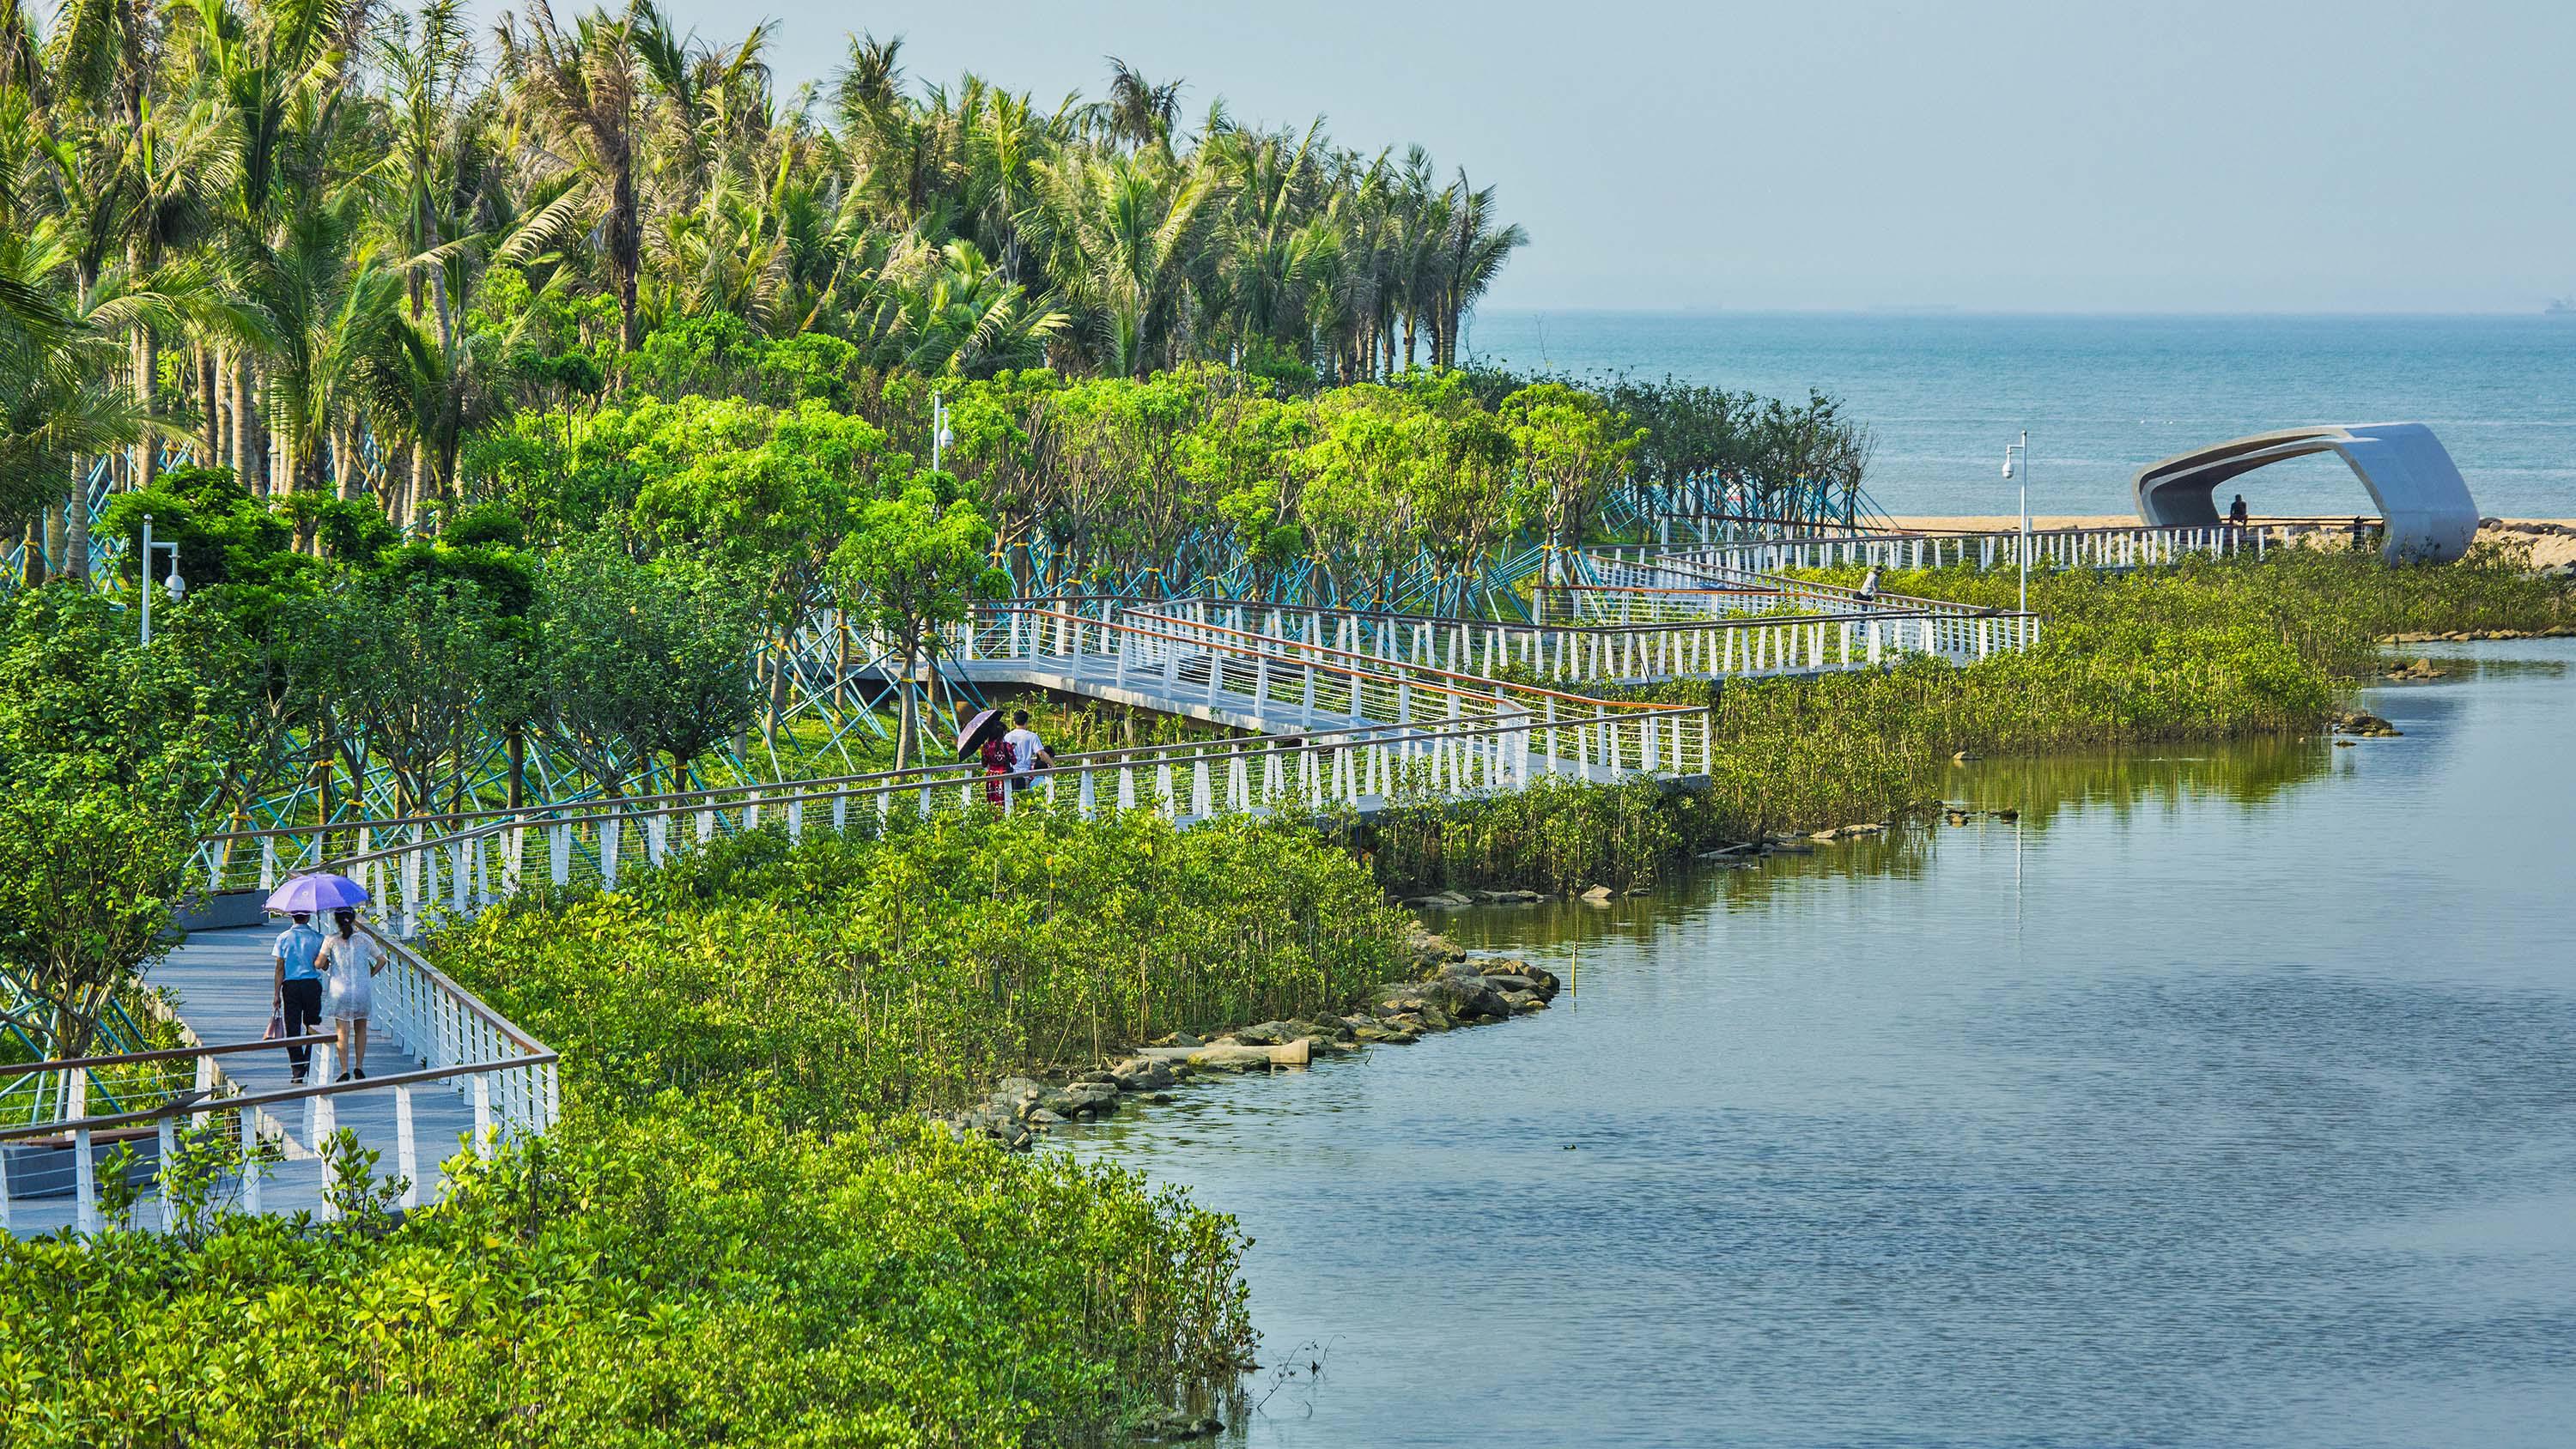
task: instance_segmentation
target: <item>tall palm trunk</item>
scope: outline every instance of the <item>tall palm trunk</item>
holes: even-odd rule
[[[238,349],[232,349],[228,358],[231,424],[231,447],[230,460],[236,479],[247,488],[252,484],[250,448],[251,432],[246,375],[247,362]]]
[[[200,467],[214,467],[222,454],[217,431],[218,417],[217,370],[212,352],[199,342],[193,348],[194,378],[198,395],[198,408],[204,432],[204,446],[196,450],[196,461]]]
[[[138,406],[148,415],[152,411],[157,389],[160,356],[158,339],[149,325],[137,327],[133,352],[135,369],[134,392]],[[148,433],[135,443],[132,477],[135,489],[147,490],[152,487],[159,471],[159,448],[157,438]]]

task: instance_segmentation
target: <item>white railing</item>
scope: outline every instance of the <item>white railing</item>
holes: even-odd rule
[[[1131,611],[1122,618],[1157,620],[1192,643],[1212,631],[1255,652],[1301,660],[1347,660],[1441,672],[1448,686],[1511,698],[1514,687],[1494,676],[1508,669],[1566,685],[1833,672],[1877,667],[1906,652],[1930,653],[1963,664],[2027,646],[2039,637],[2036,618],[1934,601],[1864,600],[1852,591],[1813,584],[1800,597],[1814,607],[1800,612],[1712,619],[1704,616],[1615,625],[1574,625],[1354,615],[1342,611],[1188,600]],[[1003,621],[1033,611],[996,609],[980,619],[969,659],[1061,660],[1106,647],[1097,630],[1065,628],[1038,638]],[[1193,688],[1206,683],[1205,664],[1176,665]],[[1229,678],[1240,682],[1241,665],[1228,665]]]
[[[1200,741],[1063,757],[1031,783],[1040,798],[1086,815],[1148,808],[1184,825],[1227,811],[1375,809],[1400,796],[1442,797],[1518,788],[1543,775],[1604,780],[1630,775],[1705,772],[1713,746],[1706,712],[1682,706],[1622,706],[1529,690],[1537,707],[1451,721],[1427,704],[1413,723],[1345,726],[1278,736]],[[867,818],[1015,809],[1021,797],[969,762],[637,801],[595,800],[478,818],[446,817],[448,827],[395,830],[403,843],[361,855],[332,855],[329,866],[366,884],[373,899],[366,913],[399,940],[515,894],[535,882],[615,888],[622,875],[721,834],[776,824],[794,839],[810,824],[846,828]],[[396,985],[404,1036],[447,1030],[487,1042],[499,1028],[433,970],[417,967],[421,986]],[[1414,703],[1448,698],[1426,688]]]
[[[1651,551],[1671,559],[1755,574],[1840,567],[2001,569],[2019,566],[2022,535],[2014,530],[1949,534],[1914,533],[1807,537],[1721,543],[1653,545]],[[2029,554],[2034,567],[2122,569],[2176,564],[2189,557],[2265,556],[2281,543],[2291,525],[2265,523],[2242,526],[2124,527],[2033,530]]]
[[[502,1143],[545,1131],[554,1121],[554,1053],[428,1067],[376,1078],[331,1083],[331,1037],[316,1036],[34,1064],[6,1069],[10,1073],[62,1072],[76,1084],[98,1068],[177,1060],[194,1069],[199,1087],[138,1110],[91,1116],[79,1085],[66,1091],[70,1109],[60,1121],[0,1128],[0,1232],[15,1230],[26,1208],[39,1200],[70,1196],[75,1211],[67,1226],[87,1235],[103,1230],[99,1172],[113,1145],[150,1142],[149,1173],[158,1193],[159,1227],[173,1230],[172,1177],[179,1168],[181,1123],[214,1123],[219,1129],[240,1211],[262,1212],[268,1155],[294,1145],[315,1160],[327,1155],[343,1108],[361,1095],[391,1096],[393,1172],[404,1182],[397,1201],[405,1208],[419,1205],[421,1174],[414,1122],[415,1092],[432,1087],[465,1092],[473,1102],[472,1148],[487,1160]],[[217,1057],[294,1047],[311,1050],[317,1084],[249,1094],[228,1091],[213,1063]],[[326,1220],[337,1212],[326,1192],[314,1204]],[[543,1089],[512,1090],[541,1076]]]

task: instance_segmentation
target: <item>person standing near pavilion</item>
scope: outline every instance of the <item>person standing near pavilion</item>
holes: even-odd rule
[[[323,981],[315,963],[324,943],[322,934],[312,927],[310,913],[299,911],[292,913],[290,928],[279,936],[271,949],[275,971],[275,1000],[285,1036],[291,1039],[317,1032],[322,1016]],[[292,1084],[304,1084],[309,1069],[310,1047],[297,1044],[288,1048]]]

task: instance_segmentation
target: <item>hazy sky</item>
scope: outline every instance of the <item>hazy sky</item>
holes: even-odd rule
[[[2531,311],[2576,287],[2576,3],[2147,0],[2143,3],[1758,3],[1316,0],[1264,5],[1144,0],[848,8],[812,0],[667,0],[674,18],[728,42],[764,13],[781,22],[773,60],[783,86],[829,74],[854,28],[901,35],[915,82],[977,73],[1048,102],[1073,88],[1098,95],[1112,53],[1156,79],[1186,78],[1189,116],[1221,94],[1239,120],[1301,123],[1322,112],[1339,142],[1362,150],[1417,141],[1487,184],[1533,238],[1488,301],[1495,306],[2273,311],[2348,310]]]

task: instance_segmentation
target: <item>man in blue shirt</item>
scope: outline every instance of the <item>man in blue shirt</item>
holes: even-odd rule
[[[272,953],[276,969],[276,994],[288,1038],[310,1034],[318,1029],[321,1012],[323,982],[315,964],[324,937],[311,926],[309,913],[297,912],[291,915],[292,926],[277,938]],[[288,1047],[292,1083],[305,1083],[309,1065],[310,1047],[299,1045]]]

